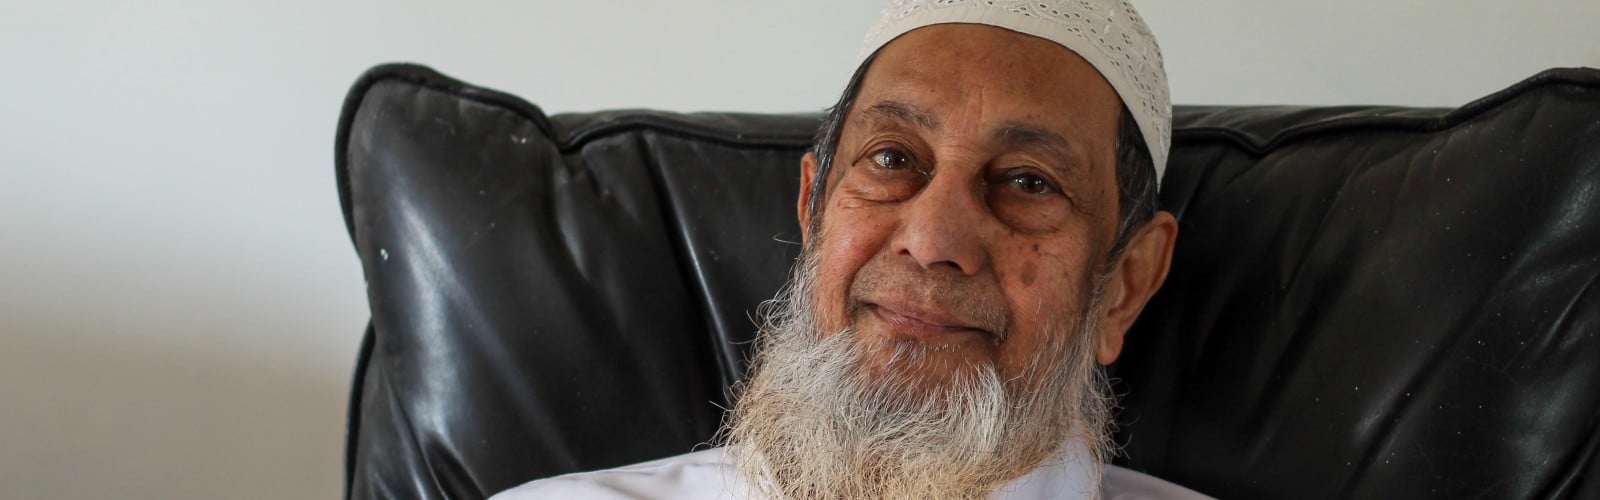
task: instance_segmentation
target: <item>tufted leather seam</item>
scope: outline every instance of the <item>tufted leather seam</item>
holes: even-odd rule
[[[1412,116],[1376,115],[1368,116],[1334,116],[1306,124],[1283,129],[1267,138],[1241,131],[1236,127],[1209,126],[1175,127],[1173,134],[1174,148],[1181,142],[1228,142],[1243,150],[1258,156],[1300,140],[1323,135],[1358,130],[1391,130],[1421,132],[1437,132],[1454,128],[1499,108],[1524,94],[1550,87],[1571,86],[1589,90],[1600,90],[1600,74],[1586,68],[1556,68],[1541,72],[1500,91],[1434,117],[1427,118]],[[1396,111],[1415,111],[1408,108],[1395,108]]]

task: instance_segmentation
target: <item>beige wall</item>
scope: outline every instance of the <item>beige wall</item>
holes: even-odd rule
[[[327,498],[339,494],[344,398],[365,312],[364,283],[340,220],[332,173],[332,136],[343,92],[360,71],[380,61],[421,61],[460,78],[520,94],[554,112],[643,106],[677,110],[795,111],[820,109],[836,97],[877,4],[861,0],[806,1],[436,2],[17,1],[2,0],[0,9],[0,498]],[[1165,0],[1139,3],[1166,48],[1176,100],[1181,103],[1368,103],[1455,105],[1555,64],[1600,66],[1600,44],[1583,26],[1600,15],[1600,4],[1586,0],[1487,1],[1483,0],[1292,2]]]

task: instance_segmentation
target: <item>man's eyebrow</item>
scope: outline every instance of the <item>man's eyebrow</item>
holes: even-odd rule
[[[875,121],[898,121],[910,123],[927,130],[938,130],[941,125],[939,119],[922,109],[907,103],[891,100],[885,100],[874,104],[862,112],[863,117]]]
[[[1014,147],[1036,147],[1045,149],[1055,154],[1068,163],[1058,166],[1065,170],[1072,170],[1081,165],[1084,158],[1076,144],[1057,133],[1039,126],[1021,123],[1008,123],[994,130],[992,136],[996,139],[1004,142]]]

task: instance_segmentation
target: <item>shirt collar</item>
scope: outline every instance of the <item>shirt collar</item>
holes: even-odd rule
[[[1085,445],[1077,440],[1069,440],[1056,455],[1046,459],[1026,474],[1002,485],[989,495],[990,500],[1015,499],[1077,499],[1094,498],[1099,490],[1099,477],[1104,466],[1096,461]]]

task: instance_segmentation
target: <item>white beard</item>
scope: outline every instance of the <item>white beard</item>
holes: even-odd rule
[[[866,377],[860,367],[870,353],[853,331],[821,332],[811,303],[815,260],[807,258],[799,265],[786,288],[764,307],[762,339],[752,378],[744,385],[724,435],[734,447],[738,473],[756,489],[771,498],[981,498],[1004,482],[1026,473],[1072,440],[1080,441],[1094,459],[1095,485],[1107,450],[1111,401],[1102,370],[1094,360],[1092,332],[1102,281],[1097,279],[1082,314],[1070,332],[1043,332],[1062,346],[1053,344],[1041,352],[1065,354],[1032,359],[1020,377],[1021,386],[1043,389],[1010,389],[992,364],[968,366],[942,386],[929,390],[894,376]],[[894,343],[892,359],[915,364],[930,347],[913,341]]]

